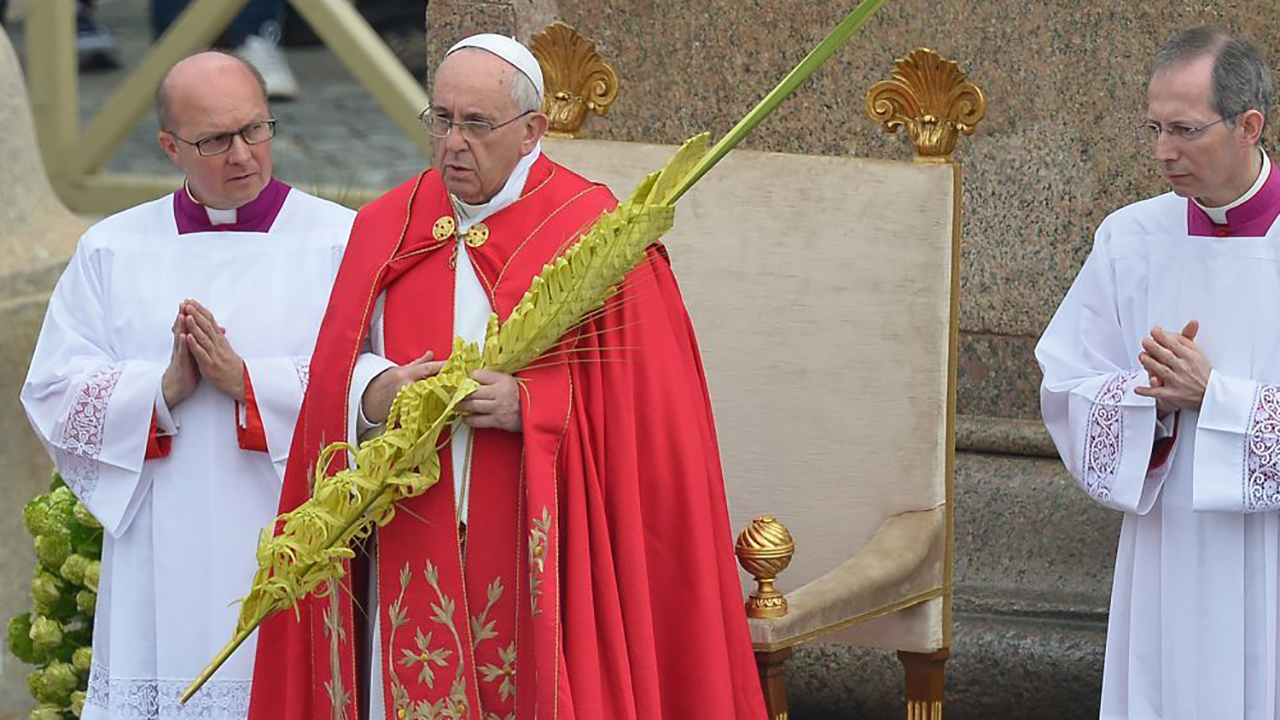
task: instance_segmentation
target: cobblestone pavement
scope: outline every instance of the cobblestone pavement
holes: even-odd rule
[[[298,100],[271,104],[279,123],[274,146],[275,176],[305,189],[317,183],[343,188],[388,189],[418,173],[428,162],[418,147],[401,133],[369,94],[329,50],[320,46],[284,49],[302,89]],[[124,67],[115,70],[82,72],[80,76],[81,121],[83,128],[146,52],[151,41],[147,18],[148,0],[99,0],[98,17],[116,37]],[[119,148],[107,167],[113,171],[178,176],[175,169],[161,152],[155,138],[157,127],[154,113],[149,113]],[[23,27],[19,21],[8,30],[20,56],[24,50]]]

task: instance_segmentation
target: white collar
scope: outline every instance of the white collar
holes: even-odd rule
[[[455,210],[459,234],[465,233],[470,227],[484,220],[518,200],[526,182],[532,165],[541,154],[540,141],[531,152],[519,161],[501,190],[485,203],[471,204],[463,201],[451,194],[450,198]]]
[[[221,210],[209,207],[197,200],[191,192],[187,182],[184,178],[183,188],[189,198],[197,205],[205,210],[212,225],[221,225],[236,224],[238,217],[238,210],[234,208],[226,210]]]
[[[1262,165],[1258,177],[1252,187],[1236,200],[1226,205],[1218,207],[1207,207],[1194,198],[1193,199],[1197,206],[1206,213],[1214,224],[1221,225],[1227,224],[1227,215],[1229,211],[1242,205],[1254,197],[1263,186],[1268,178],[1271,170],[1271,162],[1266,152],[1262,151]]]

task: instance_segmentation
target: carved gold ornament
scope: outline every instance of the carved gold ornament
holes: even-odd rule
[[[788,610],[786,598],[774,588],[773,584],[780,573],[787,568],[794,554],[795,544],[787,528],[773,517],[768,515],[755,518],[739,536],[736,543],[736,553],[740,565],[755,578],[758,587],[751,594],[746,604],[747,616],[755,618],[775,618],[785,616]]]
[[[589,110],[602,117],[618,94],[619,78],[612,66],[602,60],[593,42],[580,35],[572,26],[556,21],[532,38],[531,49],[543,70],[545,89],[544,112],[548,115],[550,123],[547,135],[552,137],[577,138],[582,136],[581,129]]]
[[[969,81],[955,62],[947,60],[931,49],[921,48],[898,60],[890,79],[874,84],[866,97],[866,111],[872,119],[883,124],[887,132],[895,132],[904,126],[916,149],[918,159],[943,161],[951,159],[959,134],[971,135],[985,114],[986,100],[982,91]]]

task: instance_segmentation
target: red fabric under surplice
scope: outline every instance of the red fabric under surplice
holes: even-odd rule
[[[562,346],[522,373],[523,434],[478,429],[474,438],[465,561],[458,545],[450,450],[442,446],[440,484],[400,506],[393,521],[378,531],[376,550],[382,679],[387,717],[559,719],[764,718],[765,711],[749,640],[736,568],[710,403],[694,334],[664,250],[658,245],[629,277],[603,313],[572,334]],[[455,239],[436,241],[431,231],[436,219],[453,213],[438,174],[430,171],[369,205],[357,219],[310,367],[312,380],[295,435],[281,503],[283,513],[307,500],[312,465],[324,444],[345,439],[348,387],[376,298],[386,292],[384,331],[388,358],[403,364],[429,350],[447,357],[452,338]],[[357,717],[358,650],[366,621],[351,599],[368,596],[347,581],[324,597],[309,597],[295,614],[283,611],[262,626],[249,716],[257,720]],[[496,313],[505,320],[538,271],[616,201],[608,191],[541,157],[534,163],[521,200],[488,218],[489,240],[468,252]]]

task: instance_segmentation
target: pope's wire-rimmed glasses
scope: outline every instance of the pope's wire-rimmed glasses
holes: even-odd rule
[[[1192,126],[1176,123],[1165,126],[1153,121],[1147,121],[1136,126],[1136,133],[1139,140],[1144,143],[1154,146],[1162,134],[1184,141],[1194,141],[1203,136],[1204,132],[1215,125],[1226,122],[1236,116],[1229,116],[1201,126]]]
[[[199,156],[206,157],[220,155],[230,150],[234,139],[237,135],[248,145],[257,145],[271,140],[275,134],[276,119],[265,120],[252,122],[234,131],[212,135],[195,141],[187,140],[170,131],[165,131],[174,138],[195,147]]]
[[[528,110],[507,121],[496,124],[483,120],[476,120],[454,121],[447,117],[432,112],[437,109],[429,107],[420,114],[419,118],[431,136],[437,138],[446,138],[455,126],[464,139],[471,142],[479,142],[484,140],[493,132],[535,112],[534,110]]]

